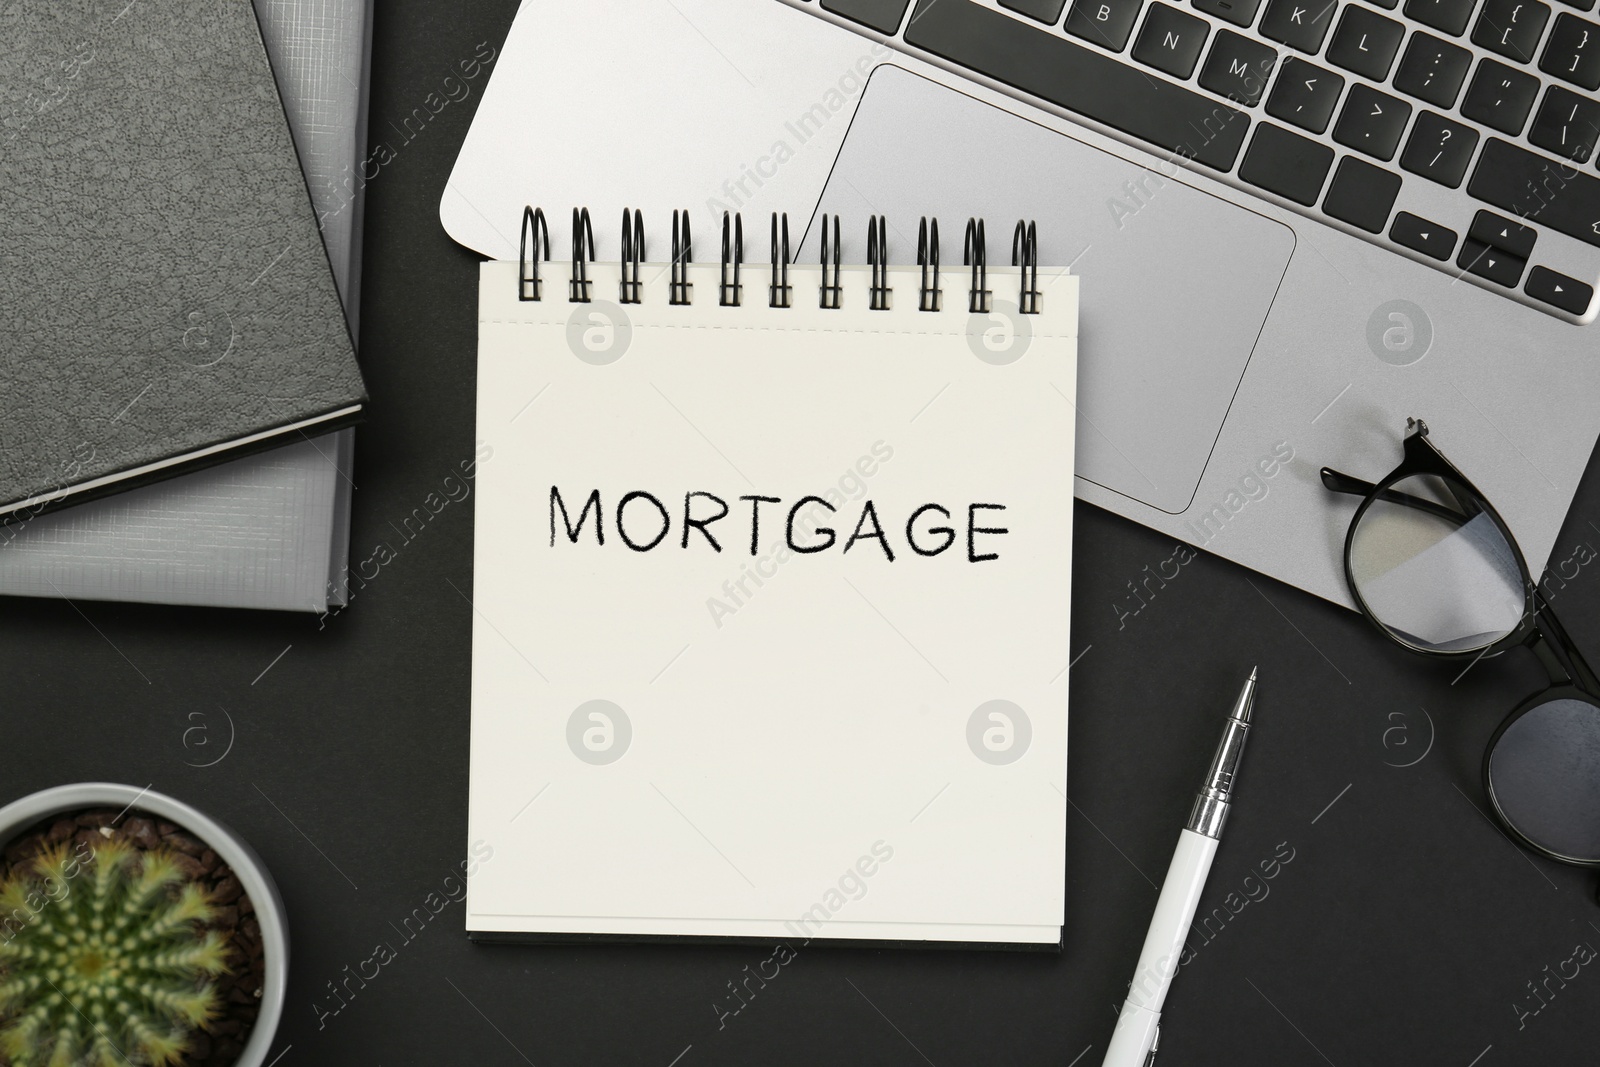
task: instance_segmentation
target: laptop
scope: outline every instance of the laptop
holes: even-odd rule
[[[545,208],[559,259],[569,247],[565,218],[573,205],[591,208],[601,257],[617,256],[622,208],[640,208],[656,233],[674,209],[688,209],[710,259],[724,211],[743,215],[749,265],[765,270],[768,214],[783,211],[805,236],[797,255],[815,258],[821,212],[843,216],[846,260],[864,262],[868,216],[887,218],[891,262],[915,262],[919,219],[941,220],[945,274],[959,275],[965,220],[987,219],[991,262],[1005,261],[1015,219],[1037,220],[1041,263],[1082,275],[1077,497],[1338,603],[1349,603],[1339,561],[1353,503],[1321,488],[1320,466],[1379,473],[1396,463],[1406,416],[1420,416],[1503,512],[1536,566],[1548,560],[1600,429],[1600,338],[1593,325],[1600,282],[1600,99],[1600,29],[1590,0],[1549,5],[1525,0],[816,0],[617,0],[604,4],[523,2],[441,201],[441,221],[455,240],[492,258],[515,259],[523,204]],[[1107,608],[1123,618],[1173,575],[1157,561],[1128,581],[1130,597]]]

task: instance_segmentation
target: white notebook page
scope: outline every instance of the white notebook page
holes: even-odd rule
[[[476,933],[596,933],[1057,943],[1063,909],[1077,278],[1042,271],[1043,314],[1016,316],[1017,273],[991,269],[996,315],[968,314],[963,270],[946,268],[942,312],[917,311],[917,269],[891,268],[892,310],[868,310],[866,268],[844,269],[842,310],[818,309],[818,267],[791,266],[795,307],[768,309],[765,265],[744,270],[745,306],[718,307],[716,266],[692,266],[693,305],[669,306],[665,265],[645,265],[643,303],[619,307],[617,265],[593,266],[595,303],[567,302],[567,264],[545,265],[542,301],[518,301],[516,263],[488,262],[481,266],[470,828],[474,850],[491,852],[469,883],[467,929]],[[821,552],[786,551],[789,509],[807,494],[824,498],[797,514],[795,545],[835,543]],[[594,490],[603,516],[601,545],[594,511],[579,516]],[[753,545],[750,496],[761,496]]]

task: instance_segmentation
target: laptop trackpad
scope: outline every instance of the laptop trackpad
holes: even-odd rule
[[[1011,227],[1019,217],[1037,220],[1042,267],[1068,265],[1082,277],[1077,475],[1167,512],[1182,513],[1191,501],[1296,242],[1288,227],[1172,179],[1176,164],[1151,171],[897,67],[879,66],[869,82],[818,208],[853,219],[884,212],[891,221],[896,263],[913,257],[918,216],[940,218],[945,299],[962,298],[966,281],[958,275],[963,231],[969,214],[987,219],[989,261],[1010,263]]]

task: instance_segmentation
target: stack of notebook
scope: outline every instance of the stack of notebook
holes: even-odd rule
[[[364,0],[261,0],[258,11],[239,0],[218,6],[186,3],[104,10],[100,5],[24,3],[0,12],[0,281],[7,334],[6,445],[0,473],[0,593],[314,610],[344,602],[352,434],[364,397],[352,347],[360,203],[348,180],[361,143],[367,12]],[[346,329],[340,293],[353,314]]]

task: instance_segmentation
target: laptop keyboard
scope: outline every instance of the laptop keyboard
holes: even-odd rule
[[[1597,0],[1402,0],[1110,0],[795,0],[798,6],[825,11],[1128,136],[1177,161],[1182,158],[1310,215],[1552,313],[1581,317],[1590,310],[1600,272],[1600,97],[1600,25],[1589,15]]]

